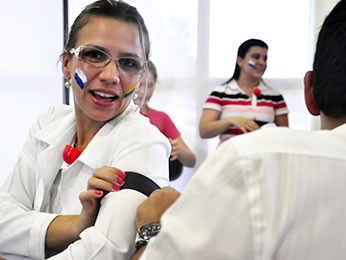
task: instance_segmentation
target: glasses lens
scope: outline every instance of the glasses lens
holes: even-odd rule
[[[81,46],[76,49],[71,49],[70,53],[75,54],[78,58],[84,62],[93,66],[101,68],[108,65],[111,60],[113,60],[112,56],[105,51],[96,47],[90,46]],[[134,57],[121,57],[116,59],[115,59],[118,69],[122,72],[128,76],[133,77],[131,76],[136,76],[142,73],[144,68],[144,61],[138,58]]]
[[[143,69],[144,63],[139,59],[134,58],[130,57],[120,57],[122,58],[118,58],[118,63],[119,69],[125,73],[126,73],[131,76],[131,75],[135,75],[141,73]]]
[[[105,52],[99,49],[92,47],[85,47],[81,49],[79,53],[79,58],[83,61],[87,63],[96,67],[102,67],[107,65],[111,59],[109,55]]]

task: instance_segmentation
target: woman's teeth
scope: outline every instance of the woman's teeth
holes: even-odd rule
[[[102,92],[96,91],[91,92],[95,95],[93,96],[99,97],[97,98],[110,99],[112,100],[117,98],[117,96],[110,94]]]

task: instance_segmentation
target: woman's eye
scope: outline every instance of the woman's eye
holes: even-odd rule
[[[136,60],[132,58],[119,58],[118,60],[119,66],[123,69],[134,69],[136,70],[140,68],[139,62]]]
[[[256,54],[252,55],[252,58],[255,59],[259,59],[260,57],[260,55]]]
[[[91,62],[103,62],[107,60],[108,60],[108,56],[104,53],[100,51],[96,50],[85,50],[87,51],[83,52],[82,59]]]

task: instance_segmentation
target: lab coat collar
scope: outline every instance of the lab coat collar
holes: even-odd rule
[[[64,149],[67,144],[71,144],[76,135],[76,122],[74,110],[70,108],[70,111],[66,113],[61,117],[56,120],[52,120],[52,122],[44,127],[33,136],[42,142],[41,144],[47,147],[43,151],[39,153],[38,158],[39,163],[44,161],[45,168],[43,174],[42,173],[43,178],[48,178],[44,182],[49,185],[53,182],[56,174],[62,164],[62,154]],[[120,115],[106,123],[97,133],[74,164],[81,161],[92,169],[99,167],[101,163],[108,159],[104,158],[106,151],[103,150],[109,146],[105,145],[109,141],[108,137],[116,126],[121,121],[132,113],[136,112],[136,106],[131,102],[127,108]],[[53,161],[52,158],[59,158]],[[52,162],[47,164],[47,161]]]
[[[49,191],[54,180],[63,163],[62,154],[64,149],[67,144],[71,144],[75,136],[76,130],[76,122],[74,110],[75,109],[69,108],[70,111],[59,113],[56,120],[52,117],[52,122],[45,126],[32,136],[40,142],[42,151],[38,153],[37,164],[40,172],[38,176],[41,176],[40,184],[41,188],[37,192],[40,198],[37,202],[35,208],[40,207],[45,207],[49,200],[49,194],[42,194],[46,191]],[[110,141],[109,136],[119,122],[136,111],[136,106],[131,102],[124,112],[104,125],[98,132],[80,156],[70,167],[74,170],[81,169],[82,165],[86,166],[90,168],[90,174],[92,174],[92,170],[108,162],[111,155],[107,150],[108,144]],[[54,112],[52,116],[54,118]]]

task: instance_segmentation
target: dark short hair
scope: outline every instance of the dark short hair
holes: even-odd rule
[[[261,47],[267,49],[269,48],[267,44],[263,41],[259,39],[249,39],[245,41],[238,47],[237,57],[244,58],[251,47],[258,46],[256,47]],[[236,61],[234,72],[231,78],[224,83],[224,84],[228,84],[230,82],[234,79],[238,79],[240,75],[240,68],[237,62]]]
[[[341,0],[333,9],[326,18],[319,33],[314,58],[312,78],[314,100],[319,109],[326,115],[333,118],[346,117],[346,0]]]
[[[95,16],[111,18],[130,23],[137,25],[141,39],[143,42],[144,51],[143,49],[144,60],[148,60],[150,52],[150,43],[148,31],[143,18],[137,10],[136,8],[120,0],[119,1],[113,0],[98,0],[86,6],[82,11],[77,17],[74,22],[71,28],[67,42],[65,48],[67,50],[74,48],[77,41],[79,31],[87,24],[90,18]]]

